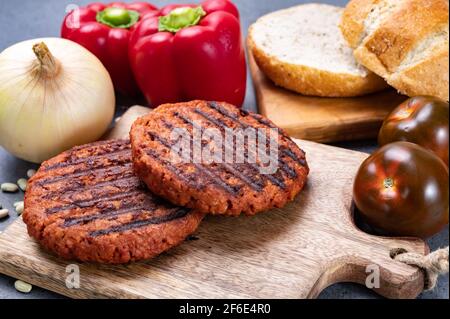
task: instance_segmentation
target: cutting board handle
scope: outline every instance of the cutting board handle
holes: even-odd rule
[[[416,238],[394,237],[375,236],[367,233],[359,229],[355,222],[353,216],[354,208],[353,203],[348,206],[349,218],[345,223],[351,223],[352,227],[347,229],[352,233],[347,235],[359,243],[346,252],[330,260],[323,273],[311,291],[309,297],[314,298],[325,288],[335,283],[344,282],[352,282],[361,284],[381,295],[388,298],[403,299],[416,298],[424,289],[424,274],[422,270],[417,267],[411,266],[393,259],[395,255],[394,252],[400,249],[406,252],[412,252],[424,255],[429,254],[429,247],[423,240]]]
[[[335,283],[346,282],[352,282],[364,285],[384,297],[398,299],[414,299],[423,291],[424,285],[424,275],[420,269],[394,260],[391,257],[381,258],[376,261],[353,255],[349,255],[344,257],[337,259],[330,263],[327,268],[315,286],[311,291],[310,298],[315,298],[325,288]],[[386,255],[389,254],[390,249],[386,249]]]

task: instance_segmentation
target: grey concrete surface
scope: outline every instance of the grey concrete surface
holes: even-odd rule
[[[58,37],[67,5],[71,4],[84,5],[93,1],[85,0],[0,0],[0,51],[17,42],[38,37]],[[275,10],[306,2],[297,0],[274,0],[270,1],[254,0],[234,0],[240,9],[243,31],[247,30],[249,25],[262,15]],[[16,159],[0,147],[0,182],[15,181],[26,174],[28,168],[37,168],[35,165]],[[321,294],[319,298],[380,298],[376,294],[362,286],[351,284],[337,284],[328,288]],[[62,298],[57,294],[35,287],[30,294],[25,295],[18,292],[13,287],[14,279],[0,274],[0,298]],[[23,197],[22,193],[12,195],[0,193],[0,202],[5,208],[9,208],[12,212],[8,219],[0,221],[0,231],[2,231],[17,218],[12,208],[12,204]],[[423,293],[419,298],[449,298],[449,280],[447,276],[440,278],[436,291]],[[340,143],[335,144],[340,147],[372,153],[376,146],[375,140]],[[429,241],[431,248],[434,249],[449,245],[448,228]],[[249,78],[244,108],[251,110],[256,110],[256,104],[251,79]],[[119,98],[118,107],[119,114],[128,106],[137,103],[123,98]],[[159,6],[170,3],[188,3],[193,2],[184,0],[163,1],[157,0],[151,2]],[[327,3],[338,5],[345,5],[346,0],[314,0],[318,2]]]

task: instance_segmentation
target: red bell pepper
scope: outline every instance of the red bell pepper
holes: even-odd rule
[[[147,3],[139,2],[128,4],[118,2],[107,4],[93,3],[87,6],[72,11],[65,18],[62,26],[61,35],[62,37],[78,43],[86,48],[98,57],[109,72],[116,89],[124,94],[133,95],[137,94],[139,90],[136,83],[129,63],[128,54],[128,45],[131,32],[135,27],[137,22],[145,16],[145,14],[157,12],[155,7]]]
[[[183,101],[198,99],[228,102],[241,107],[245,96],[246,82],[246,64],[238,11],[234,4],[227,0],[207,0],[199,6],[191,5],[170,5],[162,8],[158,14],[144,17],[134,30],[130,40],[129,53],[130,61],[137,83],[151,106],[155,107],[163,103]]]

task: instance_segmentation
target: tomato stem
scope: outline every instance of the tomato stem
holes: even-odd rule
[[[384,179],[383,184],[385,188],[392,188],[394,185],[394,180],[392,178],[388,177],[389,178]]]

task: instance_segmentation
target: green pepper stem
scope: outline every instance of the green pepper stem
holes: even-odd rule
[[[139,13],[135,11],[114,7],[109,7],[102,11],[98,12],[96,18],[98,22],[104,24],[113,28],[129,28],[139,21]]]
[[[180,7],[175,9],[171,11],[165,16],[160,17],[158,23],[158,31],[162,32],[166,31],[175,33],[184,28],[191,26],[197,25],[200,21],[202,17],[206,15],[206,13],[201,6],[195,8],[189,7]]]

